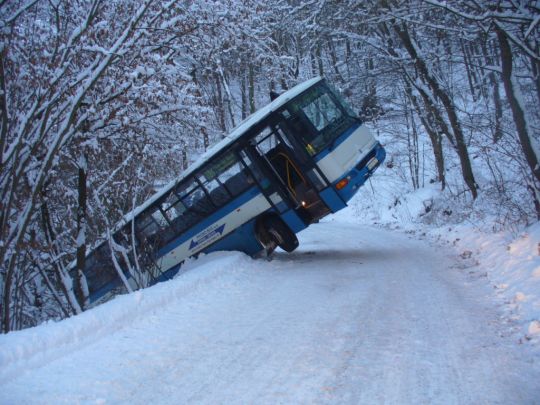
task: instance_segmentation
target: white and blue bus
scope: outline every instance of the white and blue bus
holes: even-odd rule
[[[87,255],[84,272],[91,304],[106,300],[118,293],[147,286],[170,278],[177,273],[184,260],[202,252],[237,250],[251,255],[270,254],[278,246],[289,253],[299,245],[296,234],[327,215],[341,210],[384,160],[386,152],[338,94],[320,77],[300,84],[282,94],[248,118],[172,183],[124,218],[108,239]]]

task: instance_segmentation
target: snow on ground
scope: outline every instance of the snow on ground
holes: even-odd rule
[[[529,342],[534,345],[540,350],[540,255],[539,247],[540,239],[540,222],[527,228],[516,237],[507,232],[499,232],[495,234],[487,234],[471,227],[470,225],[460,225],[444,230],[439,229],[432,232],[448,241],[450,239],[452,244],[461,252],[461,257],[465,260],[470,258],[473,262],[468,272],[476,277],[485,277],[491,285],[503,306],[505,317],[508,321],[509,328],[517,328],[516,332],[521,343]]]
[[[0,404],[38,403],[133,404],[161,403],[313,403],[410,404],[427,403],[456,404],[534,404],[540,400],[540,360],[529,345],[518,345],[513,334],[501,333],[506,327],[505,319],[492,301],[493,291],[482,277],[471,277],[453,250],[402,232],[356,224],[349,210],[309,229],[300,234],[301,247],[291,255],[279,251],[271,262],[254,260],[239,253],[215,253],[188,263],[183,274],[171,281],[116,299],[72,319],[0,336]],[[527,250],[522,245],[515,245],[516,252]]]
[[[492,231],[496,222],[481,198],[473,205],[469,206],[469,213],[452,198],[439,190],[439,184],[430,185],[412,192],[396,192],[391,183],[383,181],[376,190],[363,188],[352,205],[351,214],[345,211],[343,215],[351,217],[358,222],[371,222],[385,228],[416,235],[416,237],[427,239],[439,245],[443,244],[451,246],[460,257],[459,266],[471,278],[483,279],[493,290],[493,296],[502,308],[508,331],[513,331],[518,342],[533,346],[534,350],[540,353],[540,221],[520,231],[502,230]]]

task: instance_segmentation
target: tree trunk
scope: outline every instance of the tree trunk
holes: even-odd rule
[[[0,51],[0,119],[0,170],[2,170],[4,165],[3,158],[4,152],[7,140],[8,126],[9,122],[8,111],[7,96],[5,75],[4,64],[4,55],[8,46],[4,46],[4,49]]]
[[[501,139],[503,134],[502,127],[502,113],[503,115],[501,97],[500,99],[499,84],[497,80],[496,81],[495,73],[491,72],[489,75],[492,87],[493,102],[495,110],[495,126],[493,132],[493,142],[496,143]]]
[[[407,131],[407,135],[408,155],[410,172],[412,183],[415,190],[420,188],[419,173],[419,164],[420,160],[419,156],[418,139],[418,135],[415,124],[414,119],[414,113],[412,109],[405,105],[405,118],[408,127],[410,126]]]
[[[46,199],[46,193],[43,191],[42,196],[43,201],[40,208],[42,224],[44,231],[45,238],[50,247],[51,252],[55,258],[59,256],[56,241],[56,235],[53,228]],[[71,313],[75,314],[79,312],[78,303],[74,302],[74,294],[69,289],[65,282],[64,274],[61,261],[53,260],[52,266],[55,272],[57,279],[57,285],[59,285],[65,297],[70,309]]]
[[[328,50],[331,58],[332,64],[333,69],[336,76],[341,83],[344,83],[344,79],[339,70],[338,64],[338,60],[334,43],[332,39],[328,39],[327,43],[328,45]]]
[[[246,83],[247,81],[245,73],[244,72],[241,76],[240,82],[241,88],[240,87],[241,99],[241,115],[243,121],[248,115],[247,94],[247,87]]]
[[[75,295],[82,310],[87,306],[88,296],[88,290],[84,273],[86,258],[86,227],[87,221],[86,217],[87,205],[87,158],[82,154],[79,159],[78,176],[78,197],[77,220],[77,246],[76,263],[77,273],[75,289]]]
[[[408,96],[417,112],[420,119],[430,139],[432,147],[437,170],[437,178],[441,185],[441,189],[444,190],[446,185],[444,162],[444,156],[442,146],[442,136],[440,132],[439,125],[436,125],[435,118],[427,105],[423,108],[421,108],[419,101],[413,93],[409,84],[407,82],[405,89]],[[424,104],[426,104],[426,100],[424,98]]]
[[[250,114],[252,114],[256,111],[255,96],[255,78],[254,67],[252,63],[249,64],[249,70],[248,68],[249,75],[248,80],[249,78],[248,87],[248,96],[249,100]]]
[[[312,77],[318,76],[317,75],[317,67],[316,58],[313,50],[310,50],[309,52],[311,68],[311,73]]]
[[[522,151],[529,166],[532,174],[536,181],[540,183],[540,167],[538,162],[538,158],[531,142],[531,134],[522,102],[519,96],[519,90],[512,74],[513,54],[505,32],[498,27],[495,27],[500,47],[502,73],[502,77],[506,95],[511,108],[512,113]]]
[[[474,82],[477,81],[473,77],[474,73],[472,71],[469,54],[464,44],[462,39],[460,38],[459,43],[460,41],[460,45],[462,52],[463,56],[464,64],[466,70],[468,82],[471,94],[473,98],[473,101],[476,101],[476,97],[475,86]]]
[[[11,289],[13,281],[13,271],[8,268],[4,280],[3,296],[2,305],[2,332],[7,334],[10,330],[11,326],[11,317],[10,319],[11,311]],[[10,256],[10,261],[14,259],[14,256]]]
[[[536,91],[537,100],[540,106],[540,61],[531,57],[530,56],[531,69],[533,76],[533,81],[535,85]],[[538,54],[538,47],[537,45],[536,53]]]
[[[215,101],[218,114],[218,120],[220,129],[224,133],[226,132],[225,115],[225,111],[223,103],[223,99],[221,87],[221,82],[219,74],[216,72],[214,75],[216,90],[216,94]],[[205,151],[207,146],[205,143]]]
[[[188,161],[188,157],[187,146],[185,141],[182,141],[182,153],[181,151],[182,157],[182,169],[186,171],[189,165]],[[205,128],[204,127],[201,129],[205,132],[206,132]],[[207,135],[206,138],[208,138]]]
[[[496,73],[491,70],[487,71],[486,69],[481,68],[481,73],[484,78],[483,82],[489,79],[489,86],[486,82],[482,84],[483,93],[491,94],[495,111],[493,135],[493,142],[496,143],[503,137],[502,124],[502,113],[503,115],[502,104],[499,88],[499,81],[496,76]],[[484,65],[488,66],[492,66],[497,63],[488,51],[487,47],[488,43],[486,38],[484,38],[481,44],[481,48],[484,60]],[[496,53],[496,49],[490,49],[493,54]],[[484,88],[488,88],[487,92]]]
[[[203,144],[205,152],[209,147],[210,145],[210,142],[208,132],[206,128],[205,127],[201,127],[201,131],[203,136]],[[223,134],[225,137],[225,132]],[[187,164],[187,159],[186,161],[186,166]],[[187,170],[187,165],[186,168]]]
[[[316,52],[317,64],[318,68],[319,76],[324,76],[324,70],[322,58],[321,46],[320,41],[318,45],[317,44]]]
[[[478,186],[475,180],[471,165],[467,147],[462,129],[454,106],[449,96],[444,89],[440,86],[438,81],[432,76],[424,60],[418,54],[406,27],[402,26],[394,25],[393,28],[398,35],[418,70],[430,87],[434,94],[442,103],[448,116],[454,135],[456,143],[456,147],[462,170],[462,175],[465,183],[469,189],[473,198],[476,199],[478,195]]]

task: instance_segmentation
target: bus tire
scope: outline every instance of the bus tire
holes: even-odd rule
[[[272,237],[275,242],[280,248],[289,253],[295,250],[299,246],[299,242],[295,233],[291,230],[287,224],[283,222],[280,218],[274,217],[269,217],[266,222],[266,228],[268,232]]]
[[[264,250],[264,254],[267,258],[270,256],[277,246],[276,242],[274,240],[273,236],[268,232],[266,224],[266,217],[259,217],[255,223],[255,234],[256,238],[263,248]]]

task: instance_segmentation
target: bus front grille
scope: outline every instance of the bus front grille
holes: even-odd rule
[[[358,170],[362,170],[373,157],[375,157],[376,153],[376,149],[373,149],[364,157],[356,167]]]

